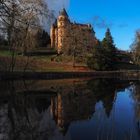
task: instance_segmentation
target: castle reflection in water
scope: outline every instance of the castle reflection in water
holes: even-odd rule
[[[100,140],[122,140],[126,139],[139,140],[140,138],[140,126],[139,122],[140,118],[140,83],[137,81],[128,81],[116,79],[72,79],[70,80],[44,81],[10,81],[6,82],[2,81],[0,83],[0,92],[1,90],[0,99],[0,140],[23,140],[27,139],[32,140],[83,140],[89,139]]]

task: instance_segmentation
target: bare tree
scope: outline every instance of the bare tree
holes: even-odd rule
[[[10,50],[12,53],[11,61],[11,65],[9,67],[9,71],[13,71],[14,69],[15,64],[16,60],[16,50],[20,49],[21,51],[22,49],[23,54],[26,54],[28,49],[29,48],[34,46],[35,45],[34,35],[37,29],[40,28],[40,20],[43,15],[44,17],[44,13],[47,13],[47,5],[44,5],[43,1],[41,0],[0,0],[0,18],[2,22],[3,26],[7,31],[7,36],[9,44]]]
[[[132,55],[134,63],[138,65],[140,65],[140,31],[139,29],[136,33],[135,39],[131,46]]]

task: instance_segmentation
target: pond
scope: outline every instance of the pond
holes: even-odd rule
[[[115,79],[68,79],[66,80],[53,80],[31,81],[0,81],[0,140],[140,140],[140,81],[131,81]]]

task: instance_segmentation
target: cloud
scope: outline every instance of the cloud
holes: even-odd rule
[[[58,16],[59,12],[62,8],[66,8],[66,10],[69,6],[69,0],[44,0],[45,2],[46,4],[47,2],[48,8],[48,9],[54,11],[55,13],[54,12],[55,16]]]
[[[99,16],[94,16],[93,19],[93,25],[98,28],[102,29],[106,28],[105,29],[107,28],[111,28],[113,25],[113,23],[109,23],[104,19]]]
[[[45,18],[41,18],[43,19],[42,24],[44,25],[42,25],[45,30],[49,32],[48,33],[50,32],[50,28],[51,26],[54,22],[57,17],[58,17],[59,13],[63,8],[68,9],[70,0],[43,0],[44,2],[47,6],[47,12],[46,10],[47,14],[46,13],[47,17],[48,18],[43,17]]]

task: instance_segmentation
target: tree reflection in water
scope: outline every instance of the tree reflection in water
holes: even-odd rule
[[[9,140],[23,140],[27,139],[32,140],[57,140],[61,139],[70,140],[84,140],[88,139],[101,140],[139,140],[140,138],[140,86],[139,82],[135,81],[129,81],[114,79],[105,79],[83,80],[76,80],[52,81],[20,81],[0,82],[0,88],[1,92],[0,97],[0,139]]]

